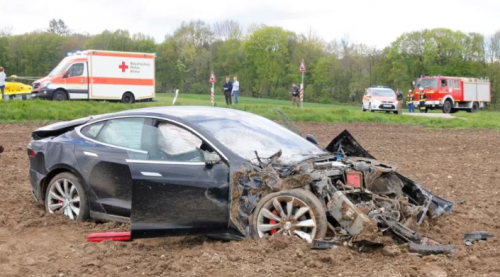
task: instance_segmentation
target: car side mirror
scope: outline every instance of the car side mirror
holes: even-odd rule
[[[206,165],[214,165],[220,162],[221,158],[220,157],[217,153],[213,152],[208,152],[204,151],[203,153],[204,157],[204,161]]]
[[[318,145],[319,144],[316,138],[314,138],[316,137],[310,134],[309,134],[305,136],[306,140],[316,145]]]

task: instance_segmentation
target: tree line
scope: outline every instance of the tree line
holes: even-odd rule
[[[0,65],[4,67],[9,75],[28,76],[44,76],[52,70],[68,52],[89,49],[157,53],[156,66],[157,92],[170,92],[178,88],[183,93],[209,94],[208,78],[211,70],[215,70],[220,87],[225,76],[238,76],[241,84],[241,94],[247,96],[280,99],[288,99],[291,82],[300,83],[301,79],[298,69],[301,59],[305,60],[307,67],[305,79],[307,101],[326,103],[360,101],[366,87],[373,85],[385,85],[406,90],[411,88],[411,82],[422,75],[430,76],[439,75],[489,78],[492,84],[492,101],[497,104],[500,90],[500,31],[486,37],[478,33],[467,33],[445,29],[433,29],[404,33],[383,50],[360,43],[352,43],[346,38],[327,42],[323,40],[312,31],[301,35],[277,26],[253,25],[245,29],[237,22],[230,20],[209,24],[201,20],[182,23],[172,34],[166,35],[162,42],[158,42],[152,37],[142,33],[130,34],[127,30],[105,31],[96,35],[91,35],[72,32],[63,21],[53,19],[47,29],[14,36],[9,29],[0,30]]]

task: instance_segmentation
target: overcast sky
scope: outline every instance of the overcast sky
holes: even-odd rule
[[[179,26],[181,22],[200,19],[209,23],[229,19],[238,21],[245,27],[253,23],[279,26],[297,33],[303,33],[311,29],[326,41],[348,37],[351,42],[363,43],[381,48],[388,45],[402,33],[424,29],[441,27],[468,32],[478,32],[485,35],[489,35],[500,29],[500,0],[345,0],[341,1],[333,0],[236,0],[232,1],[210,0],[82,0],[78,1],[68,0],[18,0],[12,1],[0,0],[0,29],[11,27],[14,34],[18,34],[46,28],[50,19],[63,19],[72,31],[95,34],[106,30],[126,29],[133,33],[140,32],[154,36],[157,42],[162,42],[166,34],[171,34]]]

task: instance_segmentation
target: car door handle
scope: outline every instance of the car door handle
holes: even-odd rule
[[[83,77],[81,80],[82,84],[84,81]]]
[[[159,173],[155,172],[142,172],[140,173],[144,176],[153,177],[161,177],[163,176]]]
[[[95,153],[84,151],[84,153],[83,151],[84,155],[93,157],[97,157],[99,156]]]

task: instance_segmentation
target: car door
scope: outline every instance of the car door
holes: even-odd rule
[[[148,152],[142,150],[143,130],[145,125],[150,123],[151,119],[139,117],[132,117],[128,118],[118,118],[101,121],[84,126],[79,130],[79,134],[85,139],[75,147],[75,153],[84,179],[89,186],[91,203],[91,215],[96,218],[111,219],[124,221],[129,219],[131,210],[132,190],[132,178],[127,159],[132,159],[139,155],[143,155]]]
[[[366,90],[363,96],[363,99],[362,104],[364,109],[367,109],[368,108],[369,96],[369,90]]]
[[[146,133],[148,134],[143,144],[148,154],[138,156],[134,159],[127,160],[133,178],[132,199],[132,238],[139,238],[178,235],[209,234],[223,233],[227,231],[229,216],[229,167],[225,160],[211,165],[205,162],[207,157],[220,157],[210,143],[200,135],[192,130],[173,122],[155,120]]]
[[[89,93],[88,84],[87,63],[85,62],[79,62],[71,65],[71,66],[68,70],[63,77],[65,82],[67,91],[69,95],[69,99],[88,99],[88,91]]]

